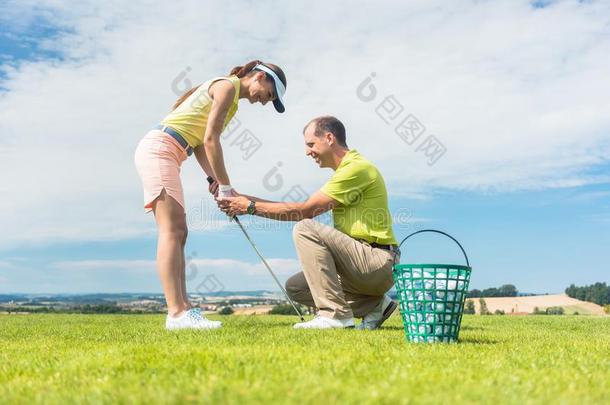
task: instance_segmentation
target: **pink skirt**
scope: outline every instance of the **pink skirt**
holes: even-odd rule
[[[152,211],[152,205],[163,189],[184,208],[184,195],[180,177],[180,168],[183,161],[187,159],[188,155],[182,146],[171,136],[160,130],[155,129],[148,132],[139,143],[135,152],[134,161],[137,170],[142,182],[144,191],[144,208],[146,213]]]

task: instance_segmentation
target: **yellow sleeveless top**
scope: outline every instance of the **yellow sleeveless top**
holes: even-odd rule
[[[235,94],[233,102],[228,111],[223,126],[223,130],[235,114],[238,108],[238,104],[240,87],[240,81],[237,76],[233,75],[226,77],[217,77],[207,81],[200,86],[174,110],[163,119],[161,123],[174,129],[183,137],[192,148],[194,148],[202,144],[212,103],[212,99],[209,94],[208,90],[211,84],[219,80],[227,80],[231,81],[235,89]]]

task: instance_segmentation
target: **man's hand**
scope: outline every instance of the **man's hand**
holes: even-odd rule
[[[229,216],[242,215],[247,213],[247,209],[250,203],[249,199],[243,196],[239,196],[235,197],[230,197],[221,199],[217,201],[219,208]]]

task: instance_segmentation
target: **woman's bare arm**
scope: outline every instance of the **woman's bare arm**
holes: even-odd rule
[[[219,184],[224,185],[230,185],[229,177],[225,167],[222,148],[220,141],[220,137],[228,111],[233,101],[235,94],[235,89],[232,83],[226,80],[219,80],[211,85],[209,91],[212,98],[212,106],[208,118],[203,143],[205,154],[215,175],[214,177]]]
[[[203,145],[199,145],[192,150],[199,164],[206,175],[207,176],[214,178],[216,177],[208,159]]]

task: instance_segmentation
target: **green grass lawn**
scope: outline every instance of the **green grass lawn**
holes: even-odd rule
[[[224,329],[205,332],[188,331],[171,333],[163,330],[163,316],[151,315],[2,315],[0,321],[0,403],[33,402],[56,403],[94,402],[98,403],[169,402],[240,403],[437,403],[444,402],[527,403],[607,403],[610,397],[610,317],[560,316],[464,316],[459,344],[410,344],[405,342],[399,317],[392,317],[382,330],[365,332],[353,330],[313,331],[290,329],[296,317],[276,316],[246,316],[210,317],[224,320]]]

